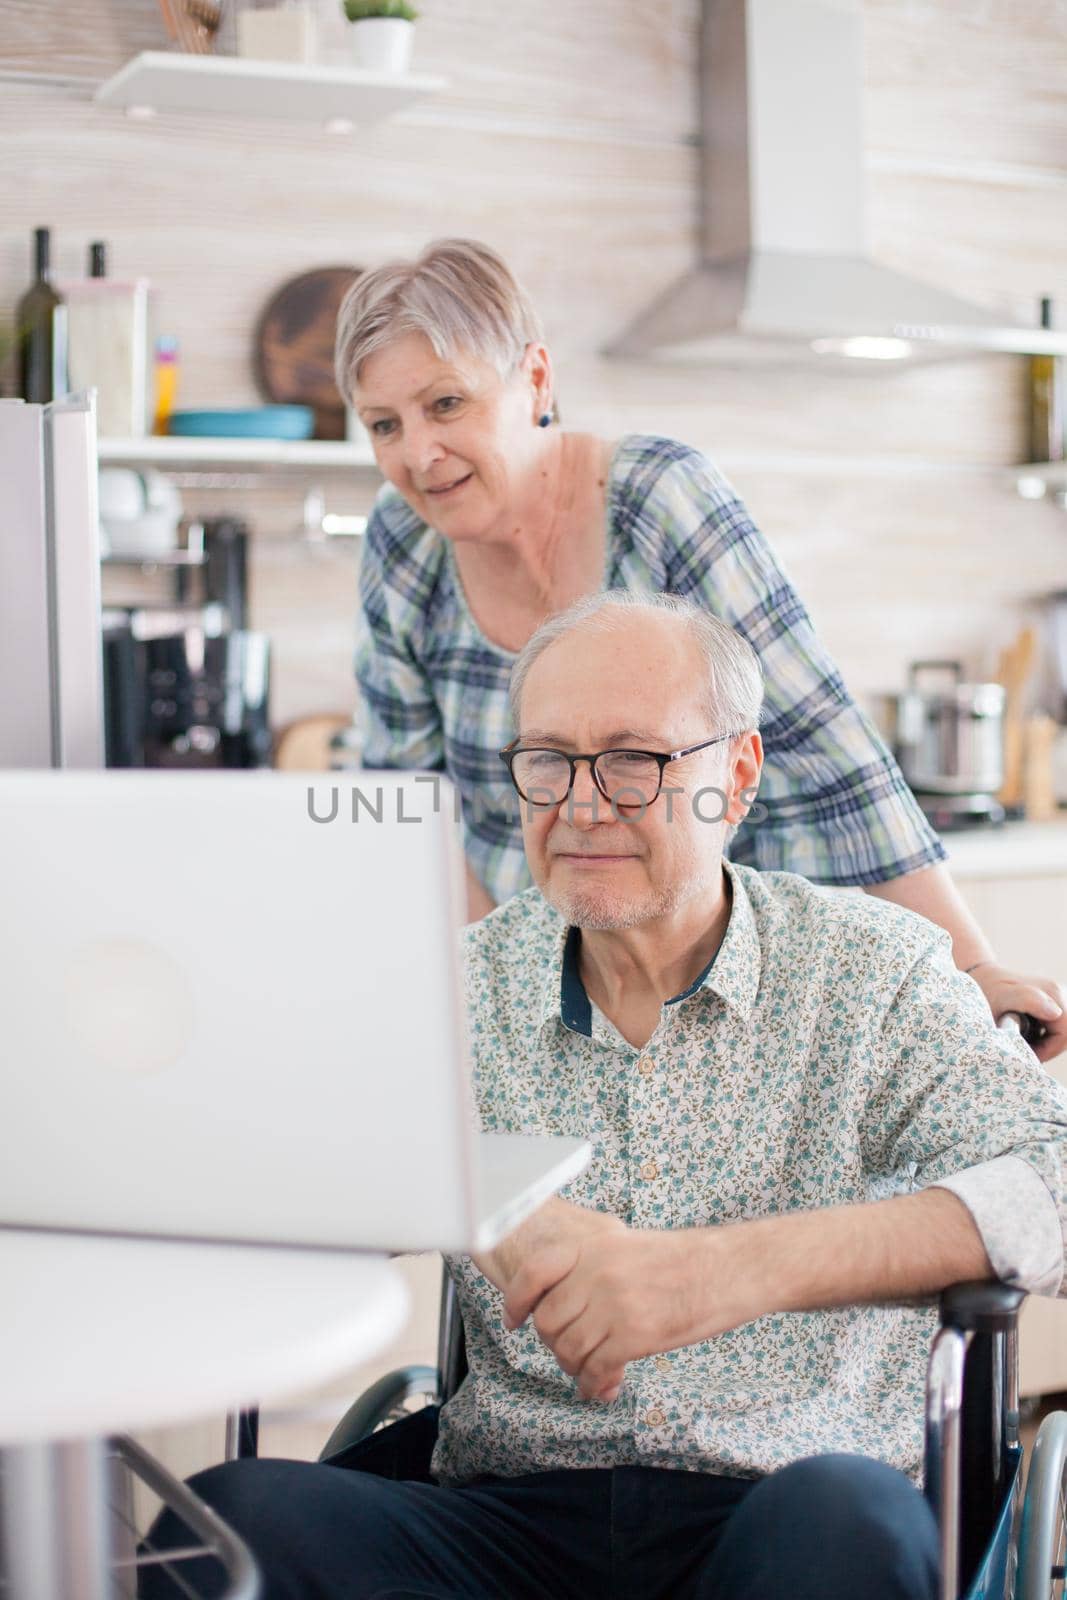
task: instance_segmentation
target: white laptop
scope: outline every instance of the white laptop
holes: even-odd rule
[[[478,1134],[472,1108],[457,953],[463,870],[452,790],[445,779],[394,774],[169,773],[0,772],[0,1224],[189,1238],[390,1250],[487,1248],[584,1168],[591,1150],[578,1138]]]

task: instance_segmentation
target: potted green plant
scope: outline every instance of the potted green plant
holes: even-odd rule
[[[393,73],[404,72],[409,64],[417,13],[406,0],[342,0],[343,10],[351,26],[352,49],[356,64],[366,69]]]

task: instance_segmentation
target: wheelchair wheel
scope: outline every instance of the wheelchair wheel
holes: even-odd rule
[[[371,1433],[438,1401],[439,1376],[436,1369],[428,1366],[409,1366],[387,1374],[370,1387],[347,1411],[336,1426],[320,1454],[320,1461],[339,1453]]]
[[[1067,1593],[1065,1582],[1065,1563],[1067,1559],[1067,1413],[1055,1412],[1046,1417],[1039,1430],[1030,1463],[1023,1505],[1019,1547],[1019,1561],[1016,1600],[1063,1600]]]

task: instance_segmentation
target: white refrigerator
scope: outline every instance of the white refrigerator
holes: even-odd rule
[[[93,392],[42,405],[0,399],[0,768],[102,768],[105,760],[96,430]]]
[[[0,768],[102,768],[105,757],[96,430],[93,393],[43,405],[0,399]],[[0,1592],[14,1600],[103,1600],[106,1595],[132,1595],[131,1587],[115,1588],[110,1572],[110,1530],[99,1511],[109,1469],[101,1442],[80,1440],[5,1447],[0,1464]]]

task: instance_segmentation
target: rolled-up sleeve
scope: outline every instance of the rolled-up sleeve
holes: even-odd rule
[[[941,1180],[934,1186],[951,1190],[967,1206],[998,1280],[1034,1293],[1056,1295],[1064,1277],[1064,1244],[1056,1202],[1043,1179],[1029,1163],[1016,1156],[1005,1155]]]
[[[654,499],[671,541],[668,553],[669,589],[693,599],[744,636],[759,656],[766,684],[761,728],[766,758],[758,796],[767,816],[742,824],[730,847],[731,858],[765,870],[790,870],[817,882],[857,886],[884,882],[946,859],[944,847],[927,822],[892,755],[866,715],[853,701],[834,661],[818,637],[807,610],[768,543],[726,479],[697,452],[687,452],[660,478]]]
[[[1019,1038],[996,1030],[978,985],[954,968],[949,937],[931,928],[932,944],[907,973],[883,1022],[879,1063],[872,1071],[860,1129],[865,1167],[878,1179],[892,1175],[912,1188],[943,1187],[955,1193],[971,1214],[997,1278],[1031,1292],[1046,1295],[1067,1294],[1064,1271],[1067,1230],[1067,1094]]]

